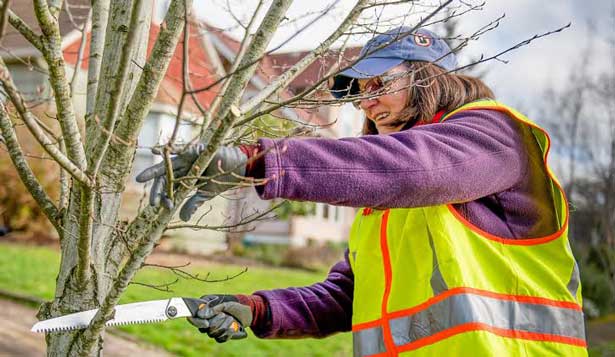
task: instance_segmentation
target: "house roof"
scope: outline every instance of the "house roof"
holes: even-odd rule
[[[190,26],[188,53],[188,66],[192,88],[203,88],[213,84],[216,79],[215,72],[211,65],[206,52],[201,42],[202,38],[196,26]],[[182,85],[183,48],[184,36],[182,35],[170,62],[165,76],[159,88],[155,102],[159,104],[174,106],[179,104],[183,90]],[[76,64],[81,39],[76,39],[63,50],[66,63],[70,65]],[[196,98],[203,107],[207,109],[215,97],[216,86],[210,90],[197,93]],[[149,57],[156,39],[160,30],[160,26],[152,23],[149,34],[147,53]],[[191,113],[200,113],[191,95],[187,96],[184,105],[184,111]],[[85,70],[89,66],[86,55],[80,67]],[[86,41],[85,53],[89,53],[90,32]]]
[[[84,25],[88,15],[90,0],[71,0],[70,2],[64,1],[62,9],[59,16],[59,23],[60,31],[63,41],[71,42],[80,35],[79,29]],[[13,58],[34,57],[40,56],[40,54],[18,31],[11,26],[6,26],[6,31],[1,43],[0,52],[0,56],[8,61]],[[10,9],[24,21],[36,33],[41,33],[34,11],[32,1],[22,0],[11,2]]]
[[[274,59],[274,55],[268,54],[262,58],[251,82],[252,89],[257,91],[272,81],[300,59],[300,58],[288,66],[284,68],[275,65]],[[240,42],[225,34],[222,30],[206,25],[205,26],[207,32],[213,35],[218,51],[222,56],[226,57],[227,61],[232,62],[234,56],[238,51],[240,47]],[[283,117],[290,117],[295,120],[299,120],[308,124],[322,126],[327,130],[330,123],[328,119],[319,114],[317,110],[310,110],[295,107],[291,110],[287,109],[283,109],[279,115]],[[287,88],[279,93],[280,100],[284,100],[292,98],[295,93],[289,88]]]
[[[202,35],[199,28],[194,22],[190,28],[190,33],[188,37],[188,66],[190,82],[192,89],[204,88],[213,85],[217,78],[214,68],[208,54],[204,47]],[[171,105],[177,105],[180,101],[183,90],[182,66],[183,66],[184,37],[183,33],[177,46],[157,95],[156,102]],[[217,94],[218,86],[213,86],[210,90],[198,92],[195,96],[200,104],[205,108],[208,109]],[[150,53],[160,30],[158,25],[152,24],[149,36],[148,49],[148,57]],[[185,102],[185,110],[192,113],[199,113],[198,108],[192,96],[187,96]]]
[[[289,87],[291,91],[299,92],[306,88],[311,86],[328,72],[332,68],[337,68],[345,66],[358,56],[361,48],[359,47],[348,47],[341,52],[338,50],[332,50],[322,57],[316,60],[297,77],[291,83]],[[280,72],[284,71],[302,59],[306,55],[311,51],[300,51],[298,52],[277,53],[269,56],[271,65],[276,71]]]

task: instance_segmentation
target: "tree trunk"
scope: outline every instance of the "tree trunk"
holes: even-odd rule
[[[64,232],[60,232],[62,256],[54,300],[41,308],[38,315],[39,319],[45,319],[56,316],[96,308],[100,305],[108,292],[118,271],[122,256],[120,251],[111,252],[110,246],[123,243],[118,241],[120,237],[116,228],[123,190],[125,185],[124,179],[119,181],[102,171],[98,176],[97,184],[103,189],[93,191],[93,221],[91,242],[90,278],[85,285],[80,285],[76,272],[78,257],[77,244],[80,227],[80,212],[81,188],[73,182],[69,204],[64,215]],[[125,10],[131,8],[132,0],[112,1],[103,57],[104,66],[99,76],[98,89],[100,95],[94,115],[98,118],[104,118],[109,105],[109,93],[120,64],[118,60],[118,48],[123,48],[127,35],[126,30],[130,26],[131,12]],[[138,31],[139,45],[131,56],[133,63],[129,71],[129,78],[124,84],[124,90],[120,99],[120,113],[125,108],[140,76],[140,69],[135,63],[144,63],[149,33],[153,3],[142,7],[139,26],[130,31]],[[89,351],[81,351],[79,346],[75,343],[82,331],[46,334],[48,356],[71,355],[80,356],[87,355]],[[100,125],[96,120],[87,120],[87,155],[92,154],[91,146],[101,134]],[[102,356],[102,338],[100,337],[89,355]],[[93,158],[88,156],[88,162],[92,162]]]

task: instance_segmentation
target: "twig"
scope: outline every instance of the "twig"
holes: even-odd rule
[[[24,101],[13,82],[7,67],[3,60],[0,57],[0,81],[20,116],[28,128],[35,138],[48,154],[56,160],[60,166],[67,170],[75,179],[87,186],[91,185],[89,177],[60,151],[44,132],[38,124],[33,114],[27,109]]]
[[[181,118],[183,114],[183,109],[190,84],[189,59],[189,52],[190,34],[189,9],[186,7],[184,16],[185,16],[184,20],[182,62],[182,92],[176,115],[175,122],[171,137],[167,143],[167,147],[172,147],[176,141],[180,125]],[[166,150],[164,154],[168,156],[168,150]]]
[[[251,111],[261,102],[269,97],[281,88],[289,83],[305,70],[308,66],[325,53],[329,48],[352,24],[361,15],[363,6],[368,3],[368,0],[360,0],[354,7],[337,29],[324,41],[314,50],[308,54],[300,61],[287,70],[283,74],[279,76],[270,84],[249,100],[240,106],[240,113],[246,113]]]
[[[186,267],[190,265],[190,262],[182,265],[174,266],[168,266],[159,264],[147,263],[143,264],[143,267],[151,267],[167,269],[172,271],[176,275],[180,278],[185,279],[191,279],[209,283],[214,282],[221,282],[231,280],[247,272],[249,268],[244,267],[241,271],[233,275],[229,276],[228,275],[223,279],[209,279],[211,273],[207,273],[204,278],[199,277],[199,274],[193,274],[185,270],[181,269]]]
[[[174,291],[170,289],[170,286],[177,284],[179,282],[179,278],[176,278],[174,281],[169,283],[155,284],[144,283],[133,281],[130,282],[129,285],[138,285],[154,289],[159,291],[168,292],[172,292]]]
[[[93,2],[91,11],[92,17],[90,46],[88,62],[87,88],[86,101],[86,123],[94,118],[96,97],[104,48],[105,37],[106,33],[105,28],[108,20],[109,8],[109,4],[110,0],[98,0]]]
[[[166,179],[168,184],[166,186],[167,193],[167,197],[170,202],[174,202],[174,191],[173,189],[174,175],[172,163],[170,156],[170,149],[169,145],[166,145],[163,150],[163,158],[165,163],[166,173]]]
[[[217,79],[212,85],[207,87],[212,88],[219,83],[223,83],[220,93],[226,93],[231,83],[230,78],[239,71],[247,68],[254,63],[243,65],[243,60],[249,45],[253,39],[253,28],[256,23],[256,19],[265,1],[260,0],[248,24],[245,28],[244,36],[241,42],[231,67],[227,74]],[[211,120],[216,113],[219,106],[222,101],[224,96],[219,94],[213,101],[210,106],[210,110],[206,113],[199,137],[203,137],[204,135],[205,129],[211,125]],[[190,93],[194,95],[200,92],[200,90],[191,89]],[[242,64],[245,68],[241,68]]]
[[[8,11],[10,4],[10,0],[4,0],[0,6],[0,44],[4,37],[6,29],[6,25],[8,17]]]
[[[322,99],[312,100],[304,98],[297,98],[316,88],[314,87],[306,90],[299,95],[286,101],[288,103],[284,107],[292,106],[299,107],[305,107],[306,104],[310,104],[312,107],[350,102],[354,102],[365,99],[370,99],[378,97],[385,94],[389,94],[401,91],[409,88],[413,86],[426,86],[437,77],[453,72],[460,71],[466,67],[459,67],[443,73],[428,77],[420,81],[416,81],[412,80],[410,84],[396,89],[392,91],[385,87],[377,91],[364,94],[348,95],[341,99],[324,100]],[[502,15],[481,27],[455,47],[434,61],[435,62],[465,47],[470,40],[475,39],[487,32],[499,27],[499,22],[506,15]],[[407,76],[413,76],[413,70],[405,73],[400,77]],[[477,64],[472,62],[467,66],[473,66]],[[281,103],[275,103],[276,106]]]
[[[454,71],[462,70],[475,65],[494,59],[496,59],[504,63],[508,62],[499,58],[499,57],[509,52],[529,44],[533,41],[540,38],[551,35],[551,34],[558,33],[570,27],[572,23],[568,23],[568,24],[554,30],[539,34],[518,43],[513,46],[508,48],[496,54],[485,58],[483,56],[478,60],[467,65],[459,67]]]
[[[16,168],[21,180],[43,211],[49,220],[59,232],[60,228],[58,217],[58,210],[51,199],[45,191],[31,169],[25,158],[11,122],[4,105],[0,104],[0,130],[5,143],[9,151],[9,155]]]
[[[287,203],[284,201],[274,206],[263,212],[256,212],[254,216],[249,215],[243,218],[239,222],[235,224],[214,226],[210,225],[190,224],[180,224],[168,225],[167,230],[187,228],[195,229],[218,230],[216,231],[226,230],[230,230],[234,228],[249,224],[260,220],[276,209]]]
[[[91,21],[92,14],[92,10],[90,10],[86,21],[83,26],[80,30],[81,34],[81,39],[80,44],[77,55],[77,59],[74,68],[74,72],[71,79],[70,83],[71,93],[74,99],[75,95],[75,90],[77,82],[76,80],[83,60],[85,49],[87,42],[87,31],[90,25]]]

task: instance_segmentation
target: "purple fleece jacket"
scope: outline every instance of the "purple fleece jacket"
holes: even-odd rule
[[[539,148],[528,128],[503,113],[489,110],[472,110],[457,114],[442,123],[418,126],[395,134],[362,136],[358,138],[330,139],[316,138],[312,139],[260,140],[261,150],[265,151],[265,177],[271,180],[257,190],[263,199],[282,198],[320,202],[343,206],[379,208],[417,207],[450,203],[471,223],[492,234],[511,239],[539,237],[547,235],[557,230],[549,184]],[[334,265],[325,281],[306,287],[280,289],[254,292],[268,304],[271,319],[251,328],[257,336],[269,338],[323,337],[333,333],[351,330],[353,287],[354,278],[346,255],[345,259]]]

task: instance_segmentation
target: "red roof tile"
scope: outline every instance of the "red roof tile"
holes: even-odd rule
[[[201,37],[196,26],[190,26],[189,45],[188,66],[192,88],[202,88],[211,85],[215,80],[214,70],[207,60],[208,57],[201,43]],[[162,104],[175,105],[179,104],[182,93],[182,81],[183,49],[184,36],[182,34],[168,68],[165,76],[161,84],[156,98],[156,102]],[[77,60],[77,55],[80,44],[80,40],[78,39],[64,49],[64,55],[66,63],[74,65]],[[196,96],[198,101],[204,108],[208,108],[215,96],[215,87],[210,90],[199,92]],[[150,30],[147,53],[149,56],[161,27],[152,23]],[[198,108],[193,100],[192,96],[187,96],[184,106],[184,110],[195,114],[199,113]],[[89,51],[90,35],[89,32],[85,50],[86,55],[81,66],[82,69],[87,69],[88,63],[87,59]]]
[[[344,50],[342,54],[337,50],[331,50],[324,56],[316,60],[307,68],[290,84],[289,89],[292,91],[298,92],[312,85],[325,75],[330,69],[347,65],[360,53],[360,47],[352,47]],[[277,72],[282,72],[301,60],[306,55],[310,53],[309,51],[298,52],[280,53],[270,55],[271,59],[271,65]]]

